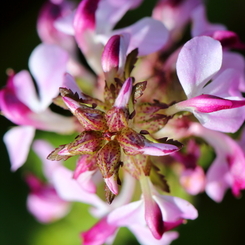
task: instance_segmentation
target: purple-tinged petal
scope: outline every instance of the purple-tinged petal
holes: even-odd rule
[[[11,165],[11,171],[15,171],[24,164],[27,158],[29,152],[30,146],[34,137],[35,131],[36,130],[32,127],[26,126],[18,126],[20,127],[15,127],[11,129],[4,135],[3,140],[7,148],[9,154]]]
[[[146,226],[134,225],[128,227],[129,229],[135,236],[141,245],[153,245],[151,244],[158,245],[167,245],[171,244],[172,241],[178,238],[178,232],[173,231],[173,232],[165,232],[160,240],[155,239],[152,234]]]
[[[121,108],[125,108],[127,105],[129,101],[131,95],[133,84],[133,80],[130,76],[124,83],[115,101],[114,106],[114,107]]]
[[[180,219],[196,219],[198,215],[197,211],[192,204],[185,200],[180,198],[171,196],[161,195],[157,194],[159,195],[154,195],[153,197],[158,204],[162,212],[163,220],[166,222],[174,222]]]
[[[81,235],[82,240],[84,245],[100,245],[108,242],[109,241],[112,243],[116,234],[118,228],[116,226],[112,225],[107,222],[107,216],[106,216],[103,218],[95,224],[92,228],[85,232],[82,232]]]
[[[111,0],[105,0],[99,2],[98,10],[96,12],[96,32],[100,34],[103,34],[108,33],[112,30],[115,25],[123,16],[129,9],[131,9],[135,8],[139,6],[143,0],[119,0],[115,1]]]
[[[68,54],[62,49],[55,45],[41,44],[35,48],[31,55],[29,59],[29,68],[37,83],[39,91],[41,108],[43,110],[49,106],[53,99],[57,96],[59,92],[59,88],[62,84],[63,80],[63,76],[66,70],[67,63],[68,59]]]
[[[192,16],[192,23],[193,21],[191,33],[193,37],[198,36],[204,35],[207,36],[213,36],[213,34],[217,31],[221,31],[226,30],[226,27],[224,25],[218,24],[213,24],[209,23],[206,17],[205,8],[206,7],[202,4],[199,6],[193,11]]]
[[[35,140],[32,147],[36,154],[38,155],[42,162],[43,166],[43,170],[45,175],[48,180],[52,182],[52,176],[55,170],[60,166],[61,166],[62,162],[58,161],[51,161],[47,159],[47,157],[53,149],[53,146],[46,141],[42,140]]]
[[[90,204],[98,208],[105,208],[106,204],[95,194],[84,191],[81,187],[77,180],[73,179],[73,172],[69,170],[62,166],[55,171],[55,172],[53,176],[53,180],[54,186],[58,194],[63,200],[70,201],[77,201]]]
[[[27,205],[28,209],[35,217],[39,222],[46,223],[52,222],[59,219],[63,217],[68,213],[69,209],[69,203],[61,199],[57,194],[55,190],[52,186],[46,185],[40,182],[41,181],[34,176],[30,175],[28,176],[27,176],[26,180],[31,190],[31,192],[28,196],[27,201]],[[35,186],[32,185],[34,184]]]
[[[112,35],[119,34],[123,34],[125,33],[130,34],[130,41],[127,53],[129,53],[133,50],[137,48],[138,48],[139,53],[137,54],[140,56],[149,55],[147,54],[153,53],[161,49],[166,43],[169,37],[168,32],[164,25],[161,22],[148,17],[145,17],[134,24],[128,27],[121,29],[115,30]]]
[[[177,73],[181,84],[188,98],[201,94],[201,90],[205,85],[220,68],[222,63],[222,48],[221,43],[211,38],[206,36],[196,37],[187,42],[183,47],[180,52],[178,58],[176,66]]]

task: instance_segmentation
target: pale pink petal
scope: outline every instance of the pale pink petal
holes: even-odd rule
[[[187,42],[183,47],[180,52],[178,58],[176,66],[178,76],[181,84],[188,98],[201,94],[201,90],[204,86],[220,68],[222,63],[222,48],[221,44],[217,41],[211,38],[206,36],[196,37]]]
[[[76,179],[78,183],[84,191],[92,193],[95,193],[96,191],[96,186],[93,181],[92,178],[95,172],[96,171],[88,171],[81,173],[77,179]]]
[[[112,33],[113,35],[118,34],[122,34],[126,33],[130,34],[130,41],[127,53],[129,53],[133,50],[137,48],[139,52],[138,56],[143,56],[148,54],[153,53],[161,49],[166,43],[169,37],[168,32],[164,25],[161,22],[148,17],[145,17],[134,24],[128,27],[121,29],[116,30]]]
[[[99,2],[98,8],[96,12],[96,31],[98,34],[110,32],[118,21],[123,17],[126,12],[130,9],[136,8],[143,0],[116,0],[118,1],[110,0],[105,0]]]
[[[75,13],[75,11],[72,12],[68,14],[63,17],[59,17],[56,21],[55,19],[54,25],[58,30],[68,35],[70,35],[74,36],[75,34],[73,24]]]
[[[196,219],[198,215],[197,211],[192,204],[185,200],[180,198],[171,196],[161,195],[159,195],[159,194],[152,197],[155,199],[159,206],[162,212],[163,220],[167,222],[174,222],[182,218],[185,219]]]
[[[15,88],[15,92],[18,99],[32,110],[32,111],[37,112],[40,110],[40,102],[37,96],[37,94],[36,90],[34,86],[34,83],[28,71],[23,70],[15,75],[13,78],[13,84]]]
[[[80,98],[83,98],[81,93],[81,89],[78,86],[74,78],[69,73],[65,73],[64,75],[62,87],[69,89],[75,94],[76,93],[78,94]]]
[[[207,183],[206,184],[206,191],[207,195],[215,201],[217,202],[221,202],[227,189],[230,187],[231,177],[230,173],[229,172],[229,166],[224,157],[216,157],[215,161],[212,164],[208,170],[206,178]]]
[[[27,158],[33,138],[34,138],[35,130],[33,127],[27,126],[18,126],[20,127],[15,127],[11,129],[4,135],[3,140],[7,148],[9,154],[11,165],[11,171],[15,171],[24,164]]]
[[[105,206],[105,203],[95,194],[90,193],[83,190],[77,180],[73,179],[73,172],[62,166],[61,165],[54,173],[53,178],[53,182],[56,190],[59,196],[63,199],[67,201],[77,201],[90,204],[98,208],[102,208],[102,210]]]
[[[215,79],[202,89],[202,93],[205,94],[210,94],[221,97],[236,96],[241,96],[241,94],[238,88],[239,88],[240,81],[242,73],[241,75],[238,70],[232,69],[225,69],[227,70],[223,70],[223,72],[219,72]]]
[[[55,45],[41,44],[35,48],[31,55],[29,59],[29,68],[36,81],[38,86],[41,104],[41,110],[47,108],[51,103],[53,98],[57,96],[59,92],[59,88],[62,84],[63,80],[63,76],[65,72],[68,59],[68,54],[62,49]]]
[[[62,163],[62,161],[51,161],[47,159],[47,156],[53,151],[54,147],[46,141],[44,140],[35,140],[32,147],[35,152],[39,157],[42,162],[43,166],[43,170],[45,175],[48,180],[52,182],[52,176],[54,172]]]
[[[160,240],[155,239],[148,228],[146,226],[134,225],[133,225],[128,227],[129,229],[135,236],[141,245],[168,245],[174,240],[178,238],[178,232],[173,231],[173,232],[165,232]]]
[[[138,201],[134,202],[133,202],[129,204],[119,207],[113,210],[108,216],[108,223],[118,226],[127,226],[135,224],[139,224],[146,225],[146,223],[144,217],[144,204],[143,200]]]
[[[180,177],[180,182],[183,187],[185,190],[187,192],[192,195],[196,195],[199,193],[204,191],[205,185],[205,174],[203,170],[200,166],[198,166],[194,169],[188,169],[188,168],[182,171]]]
[[[203,126],[210,129],[219,131],[224,132],[233,133],[237,131],[240,128],[244,121],[245,117],[245,108],[243,105],[243,107],[232,109],[223,110],[210,113],[201,113],[193,112],[195,116],[200,122]]]
[[[204,35],[212,36],[215,31],[226,30],[226,28],[224,25],[218,24],[213,24],[209,23],[206,17],[206,12],[205,7],[204,5],[200,5],[193,11],[192,15],[192,19],[193,23],[192,26],[192,30],[191,32],[193,37],[197,36]]]

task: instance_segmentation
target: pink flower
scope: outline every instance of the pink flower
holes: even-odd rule
[[[222,48],[220,42],[217,41],[209,37],[204,36],[193,38],[185,44],[179,54],[176,70],[181,84],[188,99],[184,101],[175,104],[167,109],[166,111],[168,115],[173,114],[179,111],[191,111],[195,116],[205,127],[215,130],[227,132],[235,132],[240,127],[243,122],[245,117],[244,110],[245,101],[240,93],[240,96],[231,96],[231,92],[234,88],[233,83],[237,83],[237,89],[238,87],[240,73],[239,75],[235,69],[226,69],[209,83],[208,83],[220,69],[222,64]],[[233,89],[229,89],[231,85]]]
[[[23,164],[27,156],[29,147],[34,135],[35,128],[48,131],[52,131],[62,133],[72,132],[75,128],[75,121],[71,118],[65,117],[51,111],[47,107],[52,103],[52,99],[58,95],[58,87],[61,86],[63,79],[63,74],[65,71],[68,57],[66,52],[54,45],[40,44],[32,53],[29,60],[30,70],[36,81],[39,92],[39,98],[30,74],[26,71],[22,71],[16,74],[10,73],[6,87],[0,91],[0,105],[3,115],[13,122],[19,125],[24,125],[15,130],[11,129],[5,136],[5,140],[10,156],[13,171],[15,170]],[[20,153],[20,158],[13,156],[14,152],[18,152],[20,148],[24,151]],[[24,135],[25,140],[21,141]],[[20,142],[21,146],[16,143]]]
[[[222,201],[224,195],[227,189],[231,187],[232,192],[235,196],[239,196],[241,190],[245,189],[245,158],[244,153],[238,143],[228,136],[221,133],[217,132],[204,128],[200,125],[196,123],[193,123],[190,128],[190,132],[194,135],[200,137],[204,139],[215,149],[216,157],[214,161],[208,170],[206,177],[206,191],[209,196],[214,200],[218,202]]]

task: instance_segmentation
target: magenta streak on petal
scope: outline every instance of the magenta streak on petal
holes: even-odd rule
[[[132,85],[133,81],[131,77],[129,77],[125,82],[122,87],[120,91],[118,96],[115,101],[114,106],[118,108],[125,108],[130,98],[132,90]]]
[[[78,109],[80,107],[79,103],[78,103],[74,100],[68,97],[62,97],[63,100],[68,107],[71,111],[72,112],[74,113],[76,109]]]
[[[104,72],[108,72],[112,69],[114,68],[118,68],[119,62],[119,55],[120,39],[120,35],[115,35],[111,37],[105,46],[102,54],[101,65],[102,63],[102,68]]]
[[[83,244],[86,245],[93,245],[104,244],[108,238],[110,238],[116,232],[117,228],[116,226],[107,223],[107,216],[106,216],[103,218],[98,222],[89,230],[81,233],[81,237],[83,240]]]
[[[241,42],[237,34],[231,31],[223,30],[219,30],[221,31],[215,31],[212,36],[215,39],[221,42],[222,46],[225,48],[232,48],[243,49],[245,48],[245,44]]]
[[[199,96],[198,96],[179,103],[178,102],[178,107],[189,108],[187,107],[192,107],[199,112],[205,113],[209,113],[222,110],[227,109],[237,108],[245,105],[245,100],[239,100],[241,101],[235,100],[229,100],[225,99],[215,96],[204,94]]]
[[[94,30],[96,25],[95,15],[96,9],[97,11],[98,4],[100,0],[83,0],[79,5],[78,7],[75,15],[74,22],[75,31],[78,35],[82,33],[84,30],[89,29]]]
[[[166,232],[175,228],[184,223],[184,219],[180,219],[174,222],[164,222],[164,232]]]

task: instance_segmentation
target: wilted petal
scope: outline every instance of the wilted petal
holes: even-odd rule
[[[4,135],[3,139],[8,151],[10,159],[11,165],[11,171],[15,171],[24,164],[27,158],[29,152],[30,146],[34,137],[35,131],[36,130],[32,127],[26,126],[18,126],[20,127],[15,127],[11,129]]]
[[[222,63],[222,48],[221,43],[211,38],[206,36],[196,37],[187,42],[183,47],[180,52],[178,58],[176,66],[177,73],[181,84],[188,98],[195,97],[193,96],[199,95],[201,90],[204,86],[220,68]]]
[[[63,80],[63,76],[65,72],[68,59],[68,54],[62,49],[55,45],[41,44],[35,48],[31,55],[29,59],[29,66],[30,70],[36,81],[38,86],[40,98],[40,110],[47,108],[52,101],[52,99],[56,97],[59,92],[59,88],[62,84]]]

